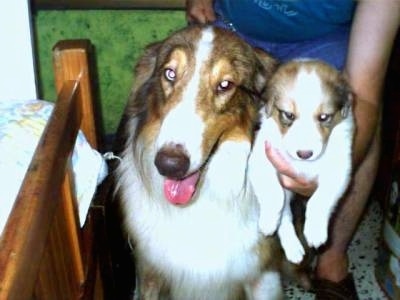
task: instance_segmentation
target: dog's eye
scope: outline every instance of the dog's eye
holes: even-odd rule
[[[166,68],[164,71],[164,75],[167,80],[172,82],[175,81],[176,77],[176,74],[174,70],[170,68]]]
[[[294,121],[295,117],[295,115],[293,113],[285,111],[281,111],[282,118],[283,116],[286,120],[290,121]]]
[[[332,119],[332,115],[330,114],[320,114],[318,117],[318,121],[322,123],[326,124],[330,123]]]
[[[224,92],[229,90],[233,88],[234,87],[234,83],[230,81],[226,80],[224,80],[220,82],[217,87],[217,91],[220,92]]]
[[[282,125],[287,126],[291,126],[293,123],[296,117],[293,113],[281,110],[278,109],[279,113],[279,118]]]

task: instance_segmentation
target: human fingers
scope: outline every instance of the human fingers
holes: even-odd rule
[[[189,23],[199,23],[204,24],[209,23],[215,21],[216,18],[215,13],[213,7],[213,1],[211,0],[187,0],[186,3],[186,16]]]
[[[271,146],[271,145],[267,140],[265,143],[265,151],[266,155],[269,160],[273,165],[278,172],[279,173],[287,176],[292,178],[297,177],[297,173],[295,170],[279,151]]]
[[[304,196],[311,196],[317,187],[317,183],[302,176],[296,170],[284,157],[279,151],[271,147],[270,143],[266,142],[265,145],[265,151],[266,155],[269,160],[273,165],[279,174],[281,184],[285,188],[293,191]]]
[[[294,178],[284,175],[280,174],[279,177],[280,182],[283,187],[296,193],[306,197],[310,197],[315,191],[317,187],[317,183],[314,181],[308,181],[302,177],[298,177]]]

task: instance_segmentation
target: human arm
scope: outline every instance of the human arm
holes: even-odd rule
[[[364,0],[358,3],[352,27],[349,44],[349,48],[345,70],[349,78],[350,84],[355,94],[355,101],[354,112],[356,123],[356,133],[353,150],[353,162],[355,169],[362,162],[370,146],[380,121],[381,99],[384,81],[394,39],[398,30],[400,18],[400,0],[394,0],[376,1]]]
[[[213,7],[213,0],[186,0],[186,16],[187,20],[191,23],[199,23],[203,24],[215,21],[216,18],[215,15]]]

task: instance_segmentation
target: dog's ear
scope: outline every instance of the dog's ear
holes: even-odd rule
[[[257,73],[255,85],[256,91],[262,95],[265,92],[267,83],[278,66],[278,61],[269,54],[266,52],[258,48],[254,48],[255,53],[257,58],[260,63],[260,67]]]
[[[353,92],[349,91],[347,94],[347,100],[345,101],[343,106],[341,110],[341,116],[344,118],[346,118],[348,115],[351,108],[352,108],[354,95]]]
[[[160,41],[155,43],[151,44],[145,48],[144,52],[136,64],[134,69],[135,79],[133,84],[132,91],[135,91],[147,81],[152,75],[156,67],[157,58],[159,50],[162,44]]]
[[[157,60],[159,50],[162,44],[160,41],[155,43],[151,44],[145,48],[144,52],[138,60],[134,68],[134,80],[128,99],[128,104],[126,108],[124,113],[132,117],[137,115],[142,112],[145,106],[144,102],[144,97],[138,96],[144,88],[146,84],[150,79],[155,71]]]
[[[265,107],[265,112],[267,117],[270,117],[272,114],[275,102],[275,96],[273,95],[273,91],[269,90],[267,94],[267,101]]]
[[[347,78],[345,75],[341,74],[341,77],[336,86],[336,90],[340,98],[341,103],[342,101],[341,114],[342,118],[346,118],[348,116],[349,112],[352,108],[353,105],[354,93],[351,88]]]

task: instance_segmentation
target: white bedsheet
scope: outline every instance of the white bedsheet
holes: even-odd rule
[[[6,101],[0,102],[0,236],[11,211],[19,189],[41,135],[53,108],[53,103],[40,100]],[[107,174],[107,169],[105,161],[100,153],[90,147],[83,134],[79,132],[72,157],[73,171],[74,173],[76,194],[78,202],[80,223],[82,227],[85,222],[87,213],[92,199],[97,186],[104,178]]]

